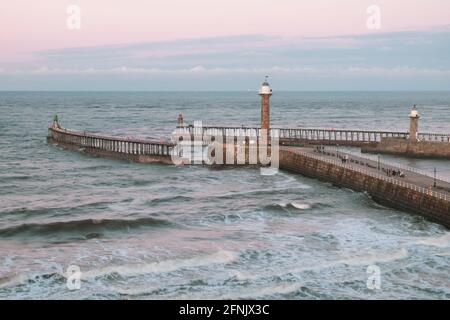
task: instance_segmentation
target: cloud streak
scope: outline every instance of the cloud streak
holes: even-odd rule
[[[164,84],[167,90],[179,88],[174,86],[177,79],[192,80],[189,88],[197,90],[213,90],[217,88],[229,89],[239,87],[249,88],[249,81],[260,79],[267,74],[278,77],[285,84],[291,86],[304,80],[308,87],[308,80],[317,80],[314,89],[327,89],[331,87],[361,88],[361,84],[366,84],[369,89],[385,88],[388,82],[393,90],[406,88],[433,89],[450,88],[450,60],[447,55],[450,50],[450,30],[443,28],[438,30],[398,32],[326,37],[290,37],[255,35],[186,39],[175,41],[168,41],[74,48],[40,51],[35,53],[36,61],[27,67],[15,68],[0,66],[0,84],[9,89],[8,80],[13,80],[17,83],[25,77],[29,83],[45,79],[50,84],[58,86],[58,81],[74,84],[83,80],[75,88],[84,88],[84,83],[90,82],[95,87],[114,82],[113,90],[116,86],[121,87],[131,79],[140,79],[141,83],[153,83],[152,87],[160,87]],[[103,84],[95,81],[102,77]]]
[[[125,65],[130,68],[187,68],[187,69],[200,65],[210,68],[220,67],[235,68],[259,68],[268,66],[281,66],[286,67],[310,65],[372,66],[391,67],[402,65],[417,67],[450,67],[450,59],[446,56],[450,49],[450,31],[420,31],[416,32],[407,32],[368,34],[353,36],[292,38],[258,35],[210,38],[123,45],[62,49],[37,52],[36,56],[48,66],[55,68],[117,68]]]
[[[286,67],[254,68],[206,68],[202,66],[197,66],[187,69],[168,69],[150,68],[152,69],[122,67],[106,69],[97,69],[93,68],[83,69],[66,69],[42,67],[38,69],[27,71],[19,70],[10,72],[0,69],[0,74],[9,75],[162,75],[179,76],[202,75],[228,75],[251,74],[259,75],[261,74],[294,75],[308,77],[319,77],[328,78],[351,77],[380,76],[390,77],[395,76],[403,77],[408,76],[450,76],[450,69],[415,68],[406,66],[393,68],[371,67],[336,67],[328,68],[298,67],[290,68]]]

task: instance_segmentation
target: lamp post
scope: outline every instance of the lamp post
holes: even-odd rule
[[[435,166],[434,169],[434,187],[435,189],[437,185],[436,176],[437,170]]]
[[[380,154],[378,154],[378,171],[380,171]]]

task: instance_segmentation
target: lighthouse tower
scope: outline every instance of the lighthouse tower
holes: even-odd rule
[[[420,117],[415,105],[414,105],[411,111],[410,116],[410,124],[409,137],[410,141],[414,141],[414,142],[418,140],[417,136],[418,130],[419,119]]]
[[[259,95],[261,96],[261,129],[266,129],[268,133],[268,131],[270,127],[270,102],[269,100],[272,94],[272,90],[268,82],[267,81],[268,76],[266,76],[264,81],[259,91]]]

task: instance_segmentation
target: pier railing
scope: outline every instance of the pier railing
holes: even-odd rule
[[[438,133],[418,133],[418,137],[419,141],[439,142],[446,143],[450,143],[450,134]]]
[[[335,129],[313,128],[273,128],[270,130],[277,130],[280,139],[295,141],[303,140],[308,141],[327,141],[339,143],[351,142],[355,143],[376,142],[380,142],[382,138],[396,138],[409,139],[409,132],[368,130],[356,129]],[[198,128],[191,125],[183,127],[177,129],[181,132],[188,134],[194,134],[194,130],[200,129],[202,133],[207,135],[238,136],[259,136],[260,128],[256,127],[216,126],[203,126]],[[418,139],[422,141],[445,142],[450,144],[450,134],[432,133],[418,133]]]
[[[291,140],[335,141],[342,142],[340,141],[348,142],[379,142],[383,138],[389,137],[406,138],[410,135],[406,132],[387,132],[363,130],[326,129],[301,128],[303,129],[280,129],[280,138],[283,138]]]
[[[109,136],[101,135],[93,133],[74,131],[63,128],[54,125],[48,128],[48,137],[55,142],[76,146],[82,148],[91,148],[106,151],[125,154],[136,155],[170,156],[173,148],[173,144],[163,141],[159,141],[140,139]]]
[[[316,154],[312,154],[301,150],[295,150],[295,153],[307,158],[314,159],[321,161],[324,161],[333,165],[342,167],[348,170],[361,173],[365,175],[369,176],[397,185],[440,199],[450,201],[450,196],[436,191],[432,190],[410,183],[394,178],[386,176],[377,172],[375,172],[347,163],[343,163],[339,160],[331,158],[326,158],[322,156]]]
[[[273,128],[270,130],[277,130],[280,139],[293,140],[291,141],[305,140],[314,141],[359,142],[379,142],[383,138],[391,137],[400,138],[408,138],[409,134],[406,132],[384,131],[358,130],[332,129],[304,128],[297,128],[293,129],[289,128]],[[224,136],[259,136],[260,128],[256,127],[207,126],[203,126],[201,129],[203,134],[212,135],[220,134]],[[199,129],[192,126],[188,126],[178,129],[183,132],[193,134],[195,129]]]

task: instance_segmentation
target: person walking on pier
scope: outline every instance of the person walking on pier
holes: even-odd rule
[[[349,158],[348,155],[344,155],[346,156],[341,157],[341,160],[344,165],[345,162],[346,164]]]

